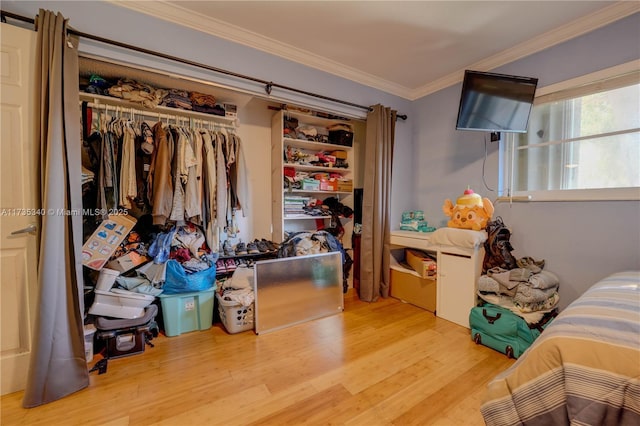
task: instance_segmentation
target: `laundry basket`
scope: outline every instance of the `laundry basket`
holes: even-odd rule
[[[253,302],[250,306],[243,306],[239,303],[234,301],[229,301],[223,300],[220,294],[216,293],[216,297],[218,302],[218,310],[221,321],[227,331],[232,334],[254,329],[254,306]]]

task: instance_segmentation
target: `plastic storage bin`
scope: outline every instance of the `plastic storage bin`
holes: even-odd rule
[[[247,307],[233,301],[226,301],[216,292],[216,296],[218,303],[218,311],[221,321],[225,328],[229,333],[233,334],[253,329],[254,327],[254,303]]]
[[[105,291],[109,291],[113,286],[115,282],[117,277],[120,275],[120,271],[104,268],[100,272],[98,278],[95,288],[99,290]]]
[[[162,294],[158,296],[161,302],[165,332],[166,336],[170,337],[196,330],[208,330],[212,325],[214,301],[214,295],[216,287],[215,286],[210,289],[196,292],[173,294],[168,295]]]
[[[94,336],[96,332],[96,327],[92,324],[84,325],[84,337],[85,353],[85,357],[87,362],[91,362],[94,356]]]

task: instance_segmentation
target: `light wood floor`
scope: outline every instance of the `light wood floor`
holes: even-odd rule
[[[196,331],[169,338],[161,335],[141,354],[109,361],[107,374],[91,373],[89,387],[59,401],[31,409],[21,409],[22,391],[1,397],[1,425],[10,425],[244,425],[249,424],[272,425],[307,424],[314,425],[484,425],[479,408],[485,384],[495,375],[514,363],[503,355],[473,343],[467,330],[414,306],[389,298],[371,304],[359,301],[351,288],[345,296],[345,312],[266,334],[256,335],[251,331],[230,335],[217,323],[208,331]]]

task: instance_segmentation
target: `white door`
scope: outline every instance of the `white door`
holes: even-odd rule
[[[437,316],[465,327],[469,328],[469,312],[475,305],[476,298],[475,285],[475,270],[472,256],[449,252],[439,251],[438,254],[437,306],[436,311]]]
[[[37,296],[37,258],[38,242],[35,232],[22,232],[12,235],[16,231],[24,230],[39,224],[37,205],[37,149],[32,124],[35,117],[34,105],[36,32],[2,23],[0,29],[1,48],[0,53],[0,207],[0,361],[1,395],[24,389],[31,349],[31,342]]]

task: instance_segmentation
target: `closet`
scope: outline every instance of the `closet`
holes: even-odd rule
[[[79,99],[92,114],[84,120],[89,120],[91,128],[85,130],[85,149],[90,134],[96,131],[104,131],[106,126],[116,126],[120,131],[127,128],[127,123],[143,122],[147,125],[141,128],[153,134],[155,123],[161,123],[161,127],[166,129],[183,130],[191,135],[197,131],[199,147],[202,147],[204,135],[211,139],[214,150],[216,146],[216,134],[223,135],[224,156],[230,153],[234,161],[240,154],[240,146],[233,146],[230,152],[226,142],[242,144],[239,117],[236,115],[228,117],[159,105],[133,101],[110,96],[104,93],[89,93],[81,90]],[[233,104],[237,107],[244,107],[250,100],[249,96],[211,87],[199,83],[128,66],[82,57],[79,62],[81,86],[93,77],[107,79],[111,83],[124,79],[160,89],[175,89],[189,93],[196,92],[211,97],[217,103]],[[207,211],[205,202],[200,202],[195,205],[191,204],[192,211],[186,213],[186,217],[195,216],[196,222],[205,226],[217,219],[217,229],[210,229],[207,241],[215,251],[219,251],[219,243],[231,237],[238,238],[236,230],[240,227],[235,225],[234,219],[237,211],[227,205],[215,212]],[[85,205],[85,208],[100,208],[96,212],[113,211],[118,208],[131,208],[128,197],[135,197],[134,192],[142,198],[151,188],[144,188],[151,165],[152,153],[145,155],[137,145],[137,153],[142,155],[142,165],[136,164],[138,176],[137,182],[138,188],[132,187],[128,189],[122,188],[122,182],[118,179],[117,198],[108,190],[98,196],[93,205]],[[206,187],[206,173],[203,174],[202,165],[206,163],[202,149],[198,149],[198,169],[197,174],[198,198],[208,202],[210,189]],[[247,239],[250,235],[251,228],[242,223]],[[216,203],[226,204],[226,197],[217,196]],[[133,206],[135,212],[135,207],[148,208],[149,200],[142,200],[148,202]],[[157,217],[162,212],[154,212],[154,223],[163,222]],[[133,129],[140,138],[141,129],[137,126]],[[134,165],[128,162],[125,166],[132,170]],[[220,183],[215,175],[212,184]],[[236,160],[233,167],[241,168]],[[247,212],[237,213],[246,218]],[[219,169],[221,165],[214,164],[215,168]],[[216,209],[216,206],[210,205],[210,209]],[[118,164],[120,170],[124,164]],[[187,154],[195,154],[189,150]],[[239,207],[237,201],[234,206]]]
[[[221,231],[233,233],[233,220],[239,199],[236,175],[242,171],[236,166],[241,140],[235,133],[235,127],[226,120],[215,120],[197,113],[181,114],[177,112],[164,115],[134,106],[127,102],[118,103],[104,96],[81,94],[84,108],[85,143],[92,167],[87,172],[87,178],[94,177],[95,201],[87,210],[104,219],[109,214],[152,214],[154,225],[164,226],[169,219],[180,224],[190,220],[206,229],[208,245],[217,252]]]
[[[99,127],[106,116],[136,121],[145,120],[152,130],[155,123],[160,122],[164,125],[213,132],[221,131],[236,134],[241,141],[238,166],[245,172],[246,200],[239,210],[233,211],[228,225],[222,223],[217,233],[209,233],[207,240],[213,251],[221,251],[223,242],[229,240],[233,247],[242,242],[264,239],[279,242],[285,237],[285,231],[308,229],[323,229],[335,224],[329,215],[317,221],[309,218],[291,219],[283,217],[283,162],[276,169],[274,161],[282,161],[285,148],[282,139],[283,119],[287,106],[261,97],[212,84],[198,79],[142,68],[133,64],[113,62],[91,57],[81,57],[79,62],[81,81],[90,79],[93,74],[112,81],[124,78],[159,88],[169,88],[202,93],[215,97],[218,104],[234,104],[236,114],[230,117],[207,114],[164,106],[145,107],[143,104],[98,93],[80,92],[80,101],[92,110],[92,127]],[[322,127],[341,121],[350,123],[354,129],[353,146],[341,146],[289,139],[286,145],[311,153],[317,150],[339,150],[344,153],[347,166],[339,168],[314,166],[293,165],[298,171],[338,173],[344,178],[342,183],[349,186],[309,194],[321,200],[332,197],[350,209],[354,207],[353,188],[360,186],[363,179],[358,175],[359,149],[364,133],[365,121],[356,119],[339,120],[318,116],[314,111],[294,112],[286,111],[287,115],[298,114],[300,123],[311,124]],[[343,244],[345,248],[350,248],[353,225],[353,218],[341,216],[340,220],[344,229]],[[95,203],[95,207],[118,208],[127,199],[120,194],[120,199],[106,204],[102,201]],[[279,126],[280,140],[274,139],[274,129]],[[144,164],[145,169],[151,164]]]

